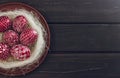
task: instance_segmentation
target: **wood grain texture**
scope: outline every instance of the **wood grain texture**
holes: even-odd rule
[[[50,50],[53,51],[66,51],[70,52],[71,51],[92,52],[102,51],[105,52],[113,51],[114,53],[114,51],[119,52],[120,50],[120,24],[49,24],[51,31],[51,46]]]
[[[120,77],[120,73],[119,75],[120,70],[119,65],[120,67],[120,61],[119,63],[120,58],[120,54],[113,54],[115,53],[109,54],[101,54],[97,53],[99,54],[49,54],[43,64],[37,69],[35,70],[37,71],[31,72],[31,73],[24,76],[14,77],[11,78],[97,78],[95,77],[99,78],[103,78],[116,77]],[[0,77],[5,78],[9,78],[11,77],[1,76]]]
[[[109,10],[113,11],[115,13],[113,6],[115,7],[115,6],[119,7],[120,5],[118,5],[119,0],[115,0],[114,2],[111,0],[107,1],[109,0],[102,1],[104,0],[90,0],[92,1],[84,0],[69,1],[63,0],[65,1],[55,0],[50,1],[48,0],[39,0],[31,1],[27,0],[23,1],[19,0],[3,0],[5,1],[0,1],[0,3],[11,2],[22,2],[30,5],[34,7],[43,13],[44,16],[47,17],[47,21],[49,22],[52,38],[51,43],[52,41],[51,49],[49,50],[54,51],[120,51],[119,45],[120,47],[120,40],[119,42],[120,36],[119,38],[120,30],[119,32],[120,27],[119,26],[120,24],[107,24],[107,19],[102,18],[102,16],[94,16],[95,23],[99,23],[97,22],[97,18],[101,17],[102,19],[99,19],[99,21],[104,21],[106,24],[77,24],[80,22],[76,22],[81,20],[81,18],[79,17],[80,15],[73,14],[74,15],[68,15],[76,12],[68,12],[70,11],[74,11],[75,9],[76,8],[66,8],[66,11],[65,9],[65,5],[70,7],[75,6],[79,6],[76,9],[86,10],[87,11],[82,11],[85,14],[86,13],[87,13],[86,17],[90,18],[89,14],[90,14],[91,11],[98,12],[96,11],[100,10],[105,13],[110,12],[109,11]],[[113,19],[112,15],[116,15],[118,19],[120,15],[112,14],[111,15],[107,15],[111,18],[109,19],[110,21],[112,19],[113,20],[108,22],[112,23],[112,21],[117,21]],[[66,16],[74,16],[68,19],[67,18],[66,20]],[[97,14],[91,13],[94,15],[102,15],[97,13],[95,13]],[[85,21],[87,22],[89,19],[86,18]],[[91,6],[87,7],[88,3]],[[73,25],[72,22],[73,24],[72,20],[73,20],[75,21]],[[57,17],[57,19],[54,19],[54,17]],[[60,12],[57,10],[61,10],[61,12]],[[50,21],[54,21],[55,22],[50,22]],[[57,8],[58,6],[59,4],[59,8]],[[80,14],[79,12],[76,14]],[[92,23],[94,22],[90,22],[88,23]],[[69,24],[64,24],[64,23],[67,23]],[[79,11],[81,12],[80,10],[76,10]],[[85,12],[88,11],[90,11],[90,12]],[[84,15],[81,15],[81,16],[85,16]],[[59,21],[60,22],[57,22],[55,21]],[[56,24],[54,23],[58,23],[59,24]],[[109,4],[113,3],[112,4],[112,5]],[[102,6],[100,5],[101,3],[102,5]],[[65,22],[61,22],[61,21],[63,21]],[[63,23],[63,24],[61,24],[59,23]],[[38,3],[43,3],[41,4]],[[53,14],[51,15],[48,14]],[[51,19],[48,18],[50,17]],[[60,5],[61,3],[61,7]],[[64,13],[65,15],[63,15]],[[69,22],[67,22],[68,20]],[[54,7],[55,6],[57,7]],[[94,10],[91,10],[92,9]],[[105,9],[105,12],[104,11]],[[43,12],[44,11],[46,12]],[[56,13],[57,12],[59,13]],[[51,24],[52,23],[54,24]]]
[[[28,0],[1,0],[0,3],[3,4],[1,3],[12,2],[22,2],[28,4],[33,7],[40,11],[45,17],[49,23],[120,23],[120,4],[119,6],[120,0],[68,0],[70,1],[66,0],[36,0],[32,1]]]
[[[49,54],[44,62],[39,68],[32,72],[24,76],[14,77],[8,77],[0,75],[0,78],[114,78],[120,78],[120,48],[120,18],[120,0],[68,0],[32,0],[34,1],[28,0],[1,0],[0,3],[1,4],[9,2],[20,2],[25,3],[35,8],[40,12],[41,12],[46,19],[49,24],[50,29],[51,33],[51,47],[49,51]]]

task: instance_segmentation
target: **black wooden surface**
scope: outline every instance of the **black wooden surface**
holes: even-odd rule
[[[6,3],[9,2],[22,2],[27,4],[35,8],[40,12],[41,12],[46,19],[49,25],[51,33],[51,45],[48,56],[47,57],[43,63],[43,64],[39,66],[36,70],[24,76],[14,77],[9,77],[0,75],[0,78],[114,78],[120,78],[120,26],[120,0],[0,0],[0,4]]]

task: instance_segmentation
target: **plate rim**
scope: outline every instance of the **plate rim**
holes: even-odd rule
[[[6,73],[4,72],[5,70],[1,68],[0,67],[0,71],[1,69],[0,74],[4,75],[13,76],[17,76],[26,74],[34,70],[38,67],[40,66],[38,65],[41,65],[41,62],[42,64],[45,59],[48,53],[48,51],[50,47],[50,30],[48,25],[47,22],[43,16],[40,11],[39,11],[35,8],[34,8],[28,4],[23,3],[19,2],[8,2],[10,3],[5,3],[0,5],[0,9],[1,11],[1,7],[6,6],[4,8],[7,6],[11,6],[9,5],[14,6],[14,5],[23,6],[23,8],[28,9],[32,11],[37,14],[38,17],[39,15],[39,19],[38,19],[41,23],[45,30],[47,34],[47,38],[44,39],[48,42],[46,42],[47,47],[46,45],[45,50],[43,54],[39,59],[39,64],[37,65],[35,65],[37,66],[28,71],[24,73],[15,73],[17,74],[13,73],[15,74],[10,73]],[[14,7],[14,9],[15,9],[15,8]]]

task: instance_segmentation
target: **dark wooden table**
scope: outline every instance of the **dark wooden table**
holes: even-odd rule
[[[27,4],[35,8],[43,14],[43,15],[46,19],[49,25],[51,33],[51,45],[48,56],[47,57],[43,63],[34,71],[24,76],[14,77],[12,78],[114,78],[120,78],[120,0],[0,0],[0,4],[6,3],[9,2],[22,2]],[[0,75],[0,78],[11,78],[13,77],[8,77]]]

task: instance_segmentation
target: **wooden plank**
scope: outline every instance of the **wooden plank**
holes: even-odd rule
[[[109,54],[102,54],[96,53],[98,54],[49,54],[43,64],[38,68],[34,71],[24,76],[14,77],[12,78],[22,78],[20,77],[25,78],[74,78],[72,77],[77,78],[104,78],[117,77],[119,78],[120,76],[119,71],[120,73],[120,55],[119,53],[113,54],[115,53]],[[0,77],[4,78],[8,78],[5,76],[1,76],[0,74]]]
[[[42,12],[42,13],[45,17],[49,23],[97,23],[95,22],[100,23],[120,23],[120,0],[68,0],[70,1],[66,0],[36,0],[32,1],[28,0],[1,0],[0,3],[0,4],[8,2],[22,2],[28,4],[33,7],[37,9]]]
[[[81,52],[79,51],[84,52],[95,52],[100,51],[107,52],[111,51],[112,52],[120,52],[120,24],[49,24],[49,25],[51,32],[51,46],[50,51],[66,51],[64,52],[68,51],[68,52],[72,51]]]

